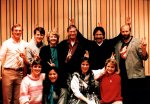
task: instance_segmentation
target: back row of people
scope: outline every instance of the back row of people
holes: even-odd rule
[[[48,38],[49,43],[47,46],[43,43],[44,35],[45,37],[45,32],[44,28],[38,27],[34,30],[34,37],[28,45],[28,47],[26,42],[21,40],[20,38],[22,34],[22,27],[19,25],[14,25],[12,28],[12,37],[8,40],[5,41],[2,45],[0,52],[0,65],[5,58],[3,74],[2,76],[3,94],[3,103],[6,104],[10,104],[12,100],[12,95],[14,99],[14,104],[18,104],[19,87],[22,79],[22,73],[24,69],[24,64],[29,65],[34,61],[32,60],[41,59],[42,71],[42,72],[47,73],[49,72],[49,66],[51,66],[55,65],[56,69],[57,67],[60,72],[59,76],[61,81],[60,82],[61,87],[64,88],[64,93],[68,87],[67,84],[67,80],[69,76],[73,77],[74,76],[70,76],[75,72],[79,72],[80,71],[81,63],[81,59],[85,54],[86,50],[88,50],[89,54],[89,60],[91,60],[91,69],[100,69],[104,67],[106,59],[108,59],[114,51],[114,47],[116,44],[116,48],[115,50],[119,52],[116,56],[118,57],[122,56],[122,51],[118,48],[117,47],[119,43],[119,41],[122,42],[127,41],[128,44],[124,50],[124,54],[129,51],[135,59],[135,60],[139,60],[140,65],[136,70],[134,66],[130,66],[131,69],[135,69],[131,73],[130,69],[125,70],[123,69],[127,69],[125,67],[121,68],[121,77],[126,76],[126,79],[139,78],[143,78],[144,76],[144,69],[143,65],[142,60],[146,60],[148,57],[148,55],[146,51],[146,46],[145,41],[142,41],[141,46],[137,46],[136,44],[140,44],[140,42],[138,41],[134,43],[135,45],[131,44],[132,47],[134,46],[135,48],[131,48],[136,52],[130,52],[127,47],[131,45],[129,45],[131,43],[132,37],[130,34],[131,30],[129,25],[124,25],[120,28],[121,32],[118,36],[114,38],[109,40],[105,39],[105,32],[103,28],[101,27],[96,27],[93,33],[94,39],[96,40],[92,41],[88,40],[83,37],[77,30],[76,26],[74,25],[70,25],[67,29],[68,35],[68,39],[66,39],[58,43],[59,39],[59,36],[55,31],[51,32],[49,37]],[[136,74],[141,66],[140,76],[139,73]],[[136,77],[133,77],[127,76],[128,75],[132,75]],[[14,45],[13,48],[10,44]],[[11,94],[12,90],[14,95]],[[124,58],[125,60],[123,61],[126,61],[126,57]],[[19,79],[18,75],[20,75]],[[124,66],[126,66],[125,63]],[[124,83],[123,80],[122,83]],[[17,85],[18,87],[15,86]]]

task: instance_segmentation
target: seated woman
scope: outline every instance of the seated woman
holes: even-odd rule
[[[61,88],[61,83],[59,79],[59,73],[57,68],[53,66],[52,66],[47,69],[49,69],[47,73],[46,74],[45,80],[43,82],[43,104],[66,104],[67,100],[67,90],[63,88]]]
[[[115,59],[114,58],[110,58],[106,60],[105,65],[105,72],[98,77],[96,78],[100,80],[101,101],[101,104],[124,104],[122,103],[121,88],[121,79],[119,74],[120,70],[119,71],[118,65]]]
[[[94,75],[91,69],[90,68],[90,63],[88,58],[87,57],[83,57],[81,61],[81,70],[79,72],[75,72],[73,75],[73,77],[71,81],[71,89],[73,93],[72,93],[70,98],[69,99],[68,104],[99,104],[99,100],[95,94],[95,84]]]
[[[20,99],[19,97],[20,104],[42,104],[42,92],[43,88],[42,83],[45,77],[45,74],[43,73],[41,73],[41,67],[40,60],[34,60],[31,65],[31,71],[30,75],[28,75],[25,77],[23,79],[21,83],[20,92]]]

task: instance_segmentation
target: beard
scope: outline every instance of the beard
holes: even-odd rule
[[[128,40],[130,38],[130,34],[123,36],[123,40]]]

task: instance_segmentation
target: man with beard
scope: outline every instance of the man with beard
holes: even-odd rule
[[[105,31],[103,27],[99,26],[97,26],[94,30],[93,32],[94,40],[89,40],[83,37],[83,36],[79,31],[77,36],[81,42],[84,42],[82,43],[86,45],[84,45],[89,52],[89,58],[91,62],[91,69],[94,70],[102,69],[105,65],[105,61],[109,58],[110,58],[112,54],[114,51],[114,47],[119,40],[121,40],[122,36],[119,34],[118,36],[111,39],[105,39]]]
[[[144,71],[143,60],[147,60],[148,59],[148,55],[146,51],[146,46],[145,39],[143,39],[140,41],[132,36],[130,35],[131,31],[131,29],[129,25],[123,25],[120,30],[121,34],[123,38],[117,43],[115,47],[116,59],[119,64],[120,70],[121,68],[120,72],[122,80],[122,89],[123,103],[126,104],[146,104],[147,103],[143,96],[145,94],[144,92],[146,88],[146,81]],[[144,102],[145,100],[145,103]]]

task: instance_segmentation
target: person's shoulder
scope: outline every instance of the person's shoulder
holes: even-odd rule
[[[64,39],[66,40],[63,40],[57,44],[57,48],[60,48],[66,46],[67,43],[68,45],[68,39]]]
[[[22,82],[28,83],[30,79],[29,76],[30,75],[26,75],[22,80]]]
[[[139,42],[140,42],[140,39],[136,37],[133,37],[132,35],[132,40],[130,41]]]
[[[40,76],[40,77],[43,81],[45,78],[45,73],[41,73]]]
[[[46,45],[42,47],[41,50],[45,50],[50,49],[50,46],[48,45]]]
[[[3,40],[3,44],[10,44],[10,41],[12,43],[13,42],[12,38],[10,38],[8,39],[4,41]]]
[[[77,77],[78,79],[80,76],[80,74],[78,72],[74,72],[72,75]]]
[[[68,41],[68,39],[63,39],[65,40],[62,40],[59,44],[67,43]]]
[[[114,77],[118,79],[121,79],[120,74],[114,73],[113,76]]]
[[[23,40],[19,41],[22,42],[20,43],[26,46],[30,45],[29,44],[27,41]]]

